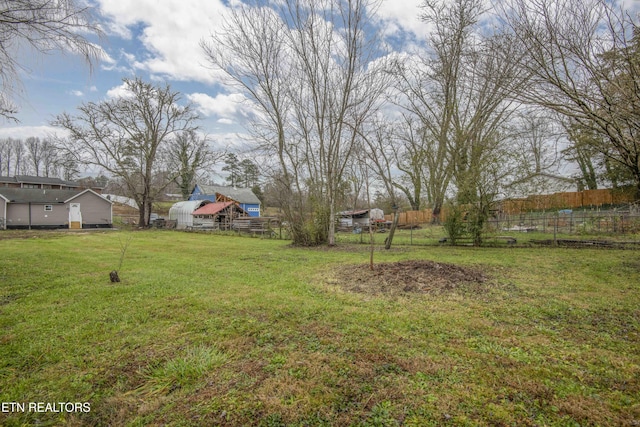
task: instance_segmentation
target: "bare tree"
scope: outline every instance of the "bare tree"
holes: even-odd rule
[[[376,176],[383,186],[389,199],[393,212],[393,218],[389,234],[385,241],[385,248],[390,249],[393,241],[394,235],[399,219],[398,211],[399,207],[399,202],[396,189],[399,189],[407,194],[403,186],[398,184],[394,173],[394,169],[397,165],[398,155],[397,147],[393,138],[393,133],[389,124],[383,122],[377,121],[368,129],[368,132],[359,134],[364,143],[362,151],[367,154],[367,166],[362,166],[368,180],[369,170]]]
[[[67,151],[64,147],[69,146],[68,142],[63,144],[56,145],[56,161],[55,168],[57,169],[57,173],[62,179],[71,181],[76,179],[80,174],[78,158],[75,155]]]
[[[407,94],[404,105],[408,112],[419,117],[423,142],[430,162],[429,175],[434,201],[434,210],[439,209],[450,182],[455,186],[457,202],[472,207],[476,218],[474,240],[480,244],[480,230],[489,213],[489,206],[498,193],[500,182],[498,176],[504,181],[508,175],[498,172],[504,169],[504,127],[515,108],[513,101],[514,92],[526,81],[526,75],[517,66],[518,47],[498,31],[490,32],[481,28],[479,22],[485,11],[482,0],[458,0],[450,1],[428,0],[423,3],[422,20],[435,28],[429,40],[431,53],[409,63],[398,62],[397,72],[403,92]],[[496,162],[501,166],[497,171]]]
[[[473,206],[477,210],[478,230],[488,214],[490,201],[498,194],[499,183],[495,182],[496,174],[494,162],[503,162],[504,127],[515,108],[513,101],[514,91],[527,79],[516,66],[516,55],[520,53],[510,40],[497,31],[482,30],[479,22],[485,11],[482,0],[456,0],[452,1],[426,0],[423,4],[422,20],[434,28],[429,40],[430,52],[397,63],[396,72],[399,77],[399,89],[406,95],[402,104],[409,114],[419,119],[420,125],[416,128],[427,165],[425,175],[427,190],[433,206],[435,216],[439,213],[450,185],[455,186],[457,203]],[[475,234],[477,244],[481,235]]]
[[[7,176],[11,174],[11,166],[14,159],[14,147],[16,143],[15,139],[9,138],[0,139],[0,175],[7,175]]]
[[[199,175],[206,171],[206,169],[216,163],[221,157],[221,153],[214,153],[210,147],[210,143],[206,137],[201,137],[193,130],[177,133],[173,140],[165,149],[165,154],[169,176],[178,186],[184,199],[188,199],[191,192]]]
[[[380,69],[373,66],[374,40],[368,38],[364,27],[376,4],[369,0],[340,1],[336,0],[285,0],[277,11],[256,5],[236,8],[225,24],[222,32],[212,36],[211,42],[203,42],[203,48],[214,66],[223,70],[261,111],[252,125],[256,138],[263,142],[263,147],[277,159],[280,170],[281,186],[288,199],[283,205],[285,216],[291,225],[294,243],[302,244],[335,243],[336,206],[344,184],[344,174],[352,154],[358,128],[375,108],[381,90]]]
[[[27,155],[24,143],[21,139],[14,139],[14,160],[13,175],[18,175],[27,173]]]
[[[99,25],[91,19],[89,7],[82,7],[80,2],[75,0],[0,0],[0,116],[12,120],[17,110],[12,101],[20,87],[20,76],[21,66],[18,50],[26,45],[41,53],[46,53],[57,50],[82,56],[89,66],[93,65],[101,55],[101,49],[86,38],[85,34],[94,34],[101,35]]]
[[[179,106],[180,94],[171,90],[169,86],[155,86],[138,79],[123,79],[128,95],[114,100],[82,104],[78,109],[78,114],[74,116],[66,113],[57,116],[53,124],[69,131],[69,143],[66,147],[67,152],[75,155],[79,162],[88,165],[98,166],[122,181],[128,196],[136,201],[140,209],[139,223],[141,227],[148,225],[150,219],[152,204],[171,181],[159,173],[162,166],[157,160],[164,146],[170,142],[173,137],[183,132],[197,131],[195,122],[198,118],[191,105]]]
[[[559,139],[563,136],[557,127],[557,123],[550,114],[538,111],[528,109],[521,112],[517,116],[513,117],[515,132],[514,136],[518,147],[518,152],[523,158],[522,163],[528,166],[526,172],[532,175],[539,174],[554,170],[558,164],[559,157],[558,146]]]
[[[289,52],[286,45],[287,27],[274,10],[264,7],[251,7],[245,3],[231,11],[220,31],[212,35],[211,40],[201,42],[202,47],[213,66],[224,71],[232,81],[257,107],[261,114],[254,118],[251,130],[256,141],[270,154],[275,156],[279,169],[273,173],[273,194],[277,196],[277,202],[283,210],[284,216],[291,226],[295,242],[303,239],[297,235],[304,233],[299,225],[304,222],[304,210],[302,184],[297,172],[298,164],[295,148],[286,137],[290,112],[290,101],[287,94],[293,71]]]
[[[585,129],[589,129],[603,136],[594,140],[603,142],[594,146],[602,155],[626,169],[634,182],[640,195],[640,36],[636,17],[608,0],[540,0],[533,2],[526,0],[509,0],[504,2],[501,13],[527,55],[520,58],[520,65],[532,75],[531,83],[520,94],[523,101],[543,106],[564,116]]]
[[[41,139],[38,137],[30,137],[25,140],[25,146],[28,156],[30,169],[35,176],[42,176],[49,177],[57,174],[57,170],[59,161],[57,147],[48,139]]]
[[[396,155],[397,166],[406,178],[400,178],[400,182],[395,184],[408,198],[414,210],[420,210],[422,206],[422,197],[426,199],[432,208],[434,223],[438,220],[448,186],[451,179],[450,169],[448,165],[447,146],[439,143],[416,115],[405,111],[395,133],[397,142],[398,140]]]
[[[429,202],[433,210],[434,221],[438,221],[445,197],[453,172],[450,148],[454,132],[454,116],[457,101],[456,94],[461,82],[462,43],[469,32],[468,25],[461,28],[452,28],[445,26],[445,21],[450,25],[463,25],[449,19],[441,21],[435,17],[429,18],[422,16],[426,21],[435,20],[438,24],[430,42],[433,51],[397,60],[393,72],[398,78],[395,88],[402,94],[397,102],[406,112],[399,127],[410,126],[403,139],[407,142],[416,158],[424,161],[422,177],[425,181]],[[444,6],[425,2],[425,10],[430,13],[445,13]]]
[[[593,132],[593,130],[584,128],[576,123],[564,123],[571,145],[562,151],[566,159],[577,164],[580,173],[575,177],[578,184],[578,190],[586,189],[593,190],[598,188],[598,181],[602,174],[599,167],[603,160],[603,156],[595,147],[600,146],[603,142],[596,140],[604,138],[601,134]]]
[[[574,179],[563,176],[560,170],[562,157],[560,148],[561,144],[566,144],[567,135],[556,114],[537,108],[522,108],[512,116],[506,132],[508,132],[507,138],[513,152],[514,172],[513,179],[508,188],[519,197],[529,194],[538,194],[545,192],[561,191],[553,187],[559,183],[563,185],[574,183]]]
[[[30,137],[25,140],[25,145],[30,163],[30,166],[35,176],[40,176],[40,167],[42,160],[42,146],[43,144],[39,137]]]

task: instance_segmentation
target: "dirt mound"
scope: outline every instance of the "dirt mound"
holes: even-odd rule
[[[438,293],[458,291],[482,293],[485,289],[483,285],[489,278],[478,269],[451,264],[422,260],[410,260],[391,263],[380,263],[375,265],[372,271],[368,265],[350,265],[341,268],[335,272],[331,284],[336,285],[350,292],[373,294],[433,293]]]

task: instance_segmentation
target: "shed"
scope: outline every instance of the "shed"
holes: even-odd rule
[[[339,213],[340,219],[340,226],[343,227],[369,226],[372,222],[380,222],[384,221],[384,213],[381,209],[375,208],[370,209],[363,209],[359,210],[343,211]]]
[[[193,214],[194,219],[192,224],[205,228],[226,230],[230,230],[235,219],[241,216],[247,216],[247,212],[243,209],[235,202],[229,201],[225,202],[215,202],[207,204],[194,211]]]
[[[37,189],[15,188],[0,188],[0,228],[45,229],[70,228],[112,228],[112,203],[91,189],[82,190],[76,189]]]
[[[176,202],[169,210],[169,221],[176,221],[176,229],[183,229],[193,226],[193,212],[205,205],[212,202],[208,200],[191,200],[187,201]]]
[[[261,202],[251,189],[247,188],[240,188],[228,186],[207,185],[197,184],[191,194],[190,200],[209,200],[213,202],[218,202],[233,201],[237,202],[239,207],[243,209],[249,216],[256,217],[260,217],[260,212]]]

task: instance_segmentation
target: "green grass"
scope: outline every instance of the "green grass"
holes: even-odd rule
[[[492,278],[481,291],[386,296],[348,293],[341,289],[334,273],[343,264],[368,263],[367,245],[342,245],[337,248],[293,249],[284,241],[168,231],[70,233],[12,233],[0,245],[0,402],[90,402],[90,412],[62,413],[0,412],[0,425],[181,425],[331,426],[548,425],[637,425],[640,421],[640,255],[636,251],[536,248],[395,247],[390,251],[376,249],[375,262],[426,259],[481,268]],[[121,244],[132,236],[120,274],[122,283],[111,284],[107,273],[118,266]]]
[[[511,237],[517,240],[517,246],[540,246],[531,242],[535,242],[557,239],[617,242],[629,243],[630,247],[640,248],[640,233],[598,233],[594,232],[588,233],[563,233],[559,232],[555,234],[550,226],[546,231],[522,232],[499,230],[491,230],[483,233],[483,246],[504,247],[510,246],[505,237]],[[448,245],[448,243],[440,243],[440,239],[445,238],[447,234],[443,226],[424,224],[414,230],[400,229],[395,232],[393,243],[398,245],[421,246],[439,246]],[[341,243],[367,244],[371,241],[367,231],[361,234],[354,234],[350,232],[337,232],[337,241]],[[389,233],[374,233],[374,243],[382,246]],[[472,239],[468,234],[460,239],[460,245],[471,245]]]

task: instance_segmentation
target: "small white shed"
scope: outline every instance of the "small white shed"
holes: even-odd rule
[[[379,222],[384,221],[384,214],[383,210],[376,208],[366,209],[339,212],[340,220],[340,225],[344,227],[369,226],[373,222]]]
[[[176,229],[183,229],[193,226],[193,212],[203,206],[212,202],[208,200],[194,200],[192,201],[183,201],[175,203],[169,210],[169,220],[176,220]]]

